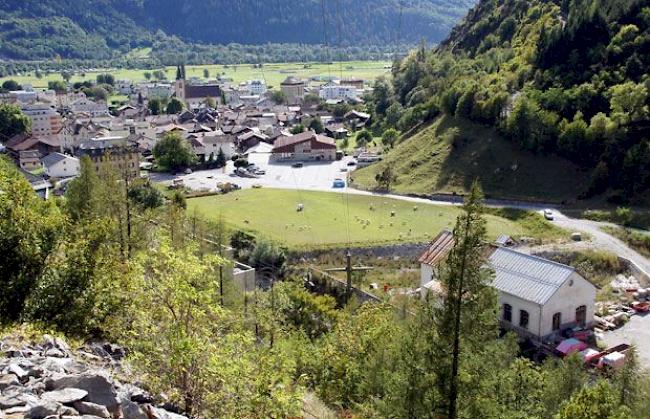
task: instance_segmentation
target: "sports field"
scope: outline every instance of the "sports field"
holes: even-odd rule
[[[292,249],[339,246],[349,244],[356,246],[390,243],[425,242],[431,240],[442,228],[452,228],[461,209],[457,207],[440,205],[418,204],[375,196],[322,192],[275,189],[247,189],[230,194],[188,199],[188,212],[216,221],[221,214],[228,227],[252,231],[266,238],[280,242]],[[525,224],[493,215],[487,215],[489,237],[494,238],[501,233],[514,236],[535,235]],[[305,206],[303,211],[297,211],[297,206],[301,203]]]

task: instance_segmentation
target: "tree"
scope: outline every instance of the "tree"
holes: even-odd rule
[[[204,68],[203,73],[204,78],[209,79],[210,75],[210,73],[208,68]]]
[[[612,386],[603,380],[599,380],[594,386],[584,388],[563,405],[555,419],[632,419],[628,408],[620,405]]]
[[[175,98],[171,98],[167,105],[166,109],[166,113],[169,114],[180,114],[183,109],[183,105],[181,101],[174,97]]]
[[[129,187],[128,196],[129,198],[142,209],[153,209],[161,207],[164,203],[162,193],[147,181],[139,181]]]
[[[484,268],[483,251],[486,240],[486,223],[483,217],[482,194],[478,183],[474,182],[470,193],[465,202],[462,213],[458,218],[453,232],[454,244],[441,271],[440,281],[445,297],[436,310],[436,329],[438,338],[436,349],[439,355],[437,387],[442,399],[439,405],[441,412],[450,419],[456,419],[458,415],[459,379],[461,353],[468,351],[478,352],[484,343],[491,341],[497,336],[496,293],[489,285],[490,273]]]
[[[398,131],[393,128],[390,128],[384,132],[382,136],[382,142],[385,146],[389,147],[393,147],[394,143],[398,140],[399,135]]]
[[[287,98],[283,91],[272,91],[270,96],[271,100],[277,104],[282,104],[286,103]]]
[[[316,132],[318,134],[320,134],[324,132],[323,124],[322,123],[319,117],[314,117],[310,122],[308,126],[309,129]]]
[[[234,161],[234,167],[237,168],[244,168],[248,166],[249,164],[248,160],[244,157],[241,157]]]
[[[391,165],[387,165],[382,171],[376,174],[375,179],[377,183],[379,189],[389,192],[393,183],[396,179]]]
[[[195,157],[190,148],[188,143],[179,135],[175,133],[167,133],[154,147],[153,154],[158,164],[164,169],[173,171],[190,166],[194,163]]]
[[[46,260],[56,247],[64,220],[59,210],[53,202],[43,200],[35,194],[30,184],[7,158],[0,156],[0,269],[2,273],[0,277],[0,324],[18,320],[28,295],[35,286],[46,265]]]
[[[221,168],[225,166],[226,166],[226,162],[227,162],[225,154],[220,146],[216,159],[215,164],[217,168]]]
[[[238,260],[243,259],[247,259],[249,254],[255,246],[256,241],[254,236],[246,232],[241,230],[236,230],[232,235],[230,239],[230,244],[234,251],[234,257]]]
[[[298,134],[302,133],[306,130],[305,129],[304,125],[300,124],[296,124],[298,125],[293,126],[290,131],[292,135],[293,134],[295,135]]]
[[[637,121],[648,117],[648,107],[646,104],[648,96],[648,88],[643,84],[636,84],[632,82],[616,85],[609,89],[609,93],[611,97],[610,102],[610,106],[615,118],[622,122],[633,121]]]
[[[373,137],[371,133],[368,130],[364,129],[357,134],[356,139],[357,146],[362,148],[366,146],[371,142],[373,141]]]
[[[182,80],[183,78],[182,70],[181,69],[180,65],[177,65],[176,74],[176,80]]]
[[[15,105],[4,104],[0,104],[0,137],[5,141],[15,135],[24,134],[31,131],[31,120],[25,115],[24,115],[19,107]]]
[[[258,271],[273,276],[275,280],[284,274],[285,263],[287,262],[287,257],[285,251],[270,241],[258,241],[251,253],[248,259],[248,263]]]
[[[157,98],[153,98],[148,100],[148,108],[152,115],[159,115],[161,111],[162,105],[161,100]]]
[[[145,71],[143,74],[143,75],[148,82],[152,77],[152,73],[148,71]]]
[[[22,90],[22,86],[20,85],[15,81],[11,79],[10,80],[6,80],[2,85],[2,89],[5,91],[13,91]]]
[[[79,176],[70,182],[67,188],[65,196],[66,198],[66,208],[72,219],[76,221],[81,220],[90,220],[98,215],[99,201],[99,195],[100,182],[96,171],[91,159],[87,156],[82,156],[80,160],[80,172]]]
[[[152,74],[155,79],[160,80],[166,80],[167,78],[165,71],[161,70],[154,70]]]
[[[115,82],[115,77],[111,74],[100,74],[96,76],[97,85],[98,84],[107,84],[113,86]]]
[[[60,80],[55,80],[57,81],[48,81],[48,89],[53,90],[58,93],[65,92],[67,91],[67,86],[64,82]]]
[[[72,74],[68,71],[62,71],[61,74],[62,77],[65,82],[68,83],[70,80],[72,76]]]

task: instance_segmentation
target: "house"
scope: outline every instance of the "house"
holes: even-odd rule
[[[78,158],[69,156],[58,152],[56,153],[51,153],[41,159],[41,163],[44,169],[45,174],[52,178],[62,178],[78,176],[80,172],[80,164]]]
[[[17,158],[21,152],[28,151],[36,151],[40,154],[39,158],[52,152],[61,151],[61,142],[56,138],[53,139],[49,138],[27,137],[23,137],[19,138],[12,138],[6,145],[6,147],[14,158]]]
[[[84,97],[80,97],[72,102],[69,107],[71,112],[75,114],[85,113],[93,117],[107,116],[110,115],[107,105],[104,103],[100,103],[89,100],[84,94]]]
[[[272,158],[279,160],[308,161],[332,161],[336,160],[336,152],[337,148],[334,139],[326,136],[317,134],[312,131],[307,131],[296,135],[279,137],[274,143],[272,154]]]
[[[325,128],[325,133],[330,137],[336,139],[342,139],[347,137],[348,135],[348,130],[342,125],[344,124],[328,124]]]
[[[99,141],[82,144],[76,149],[76,157],[88,156],[91,160],[96,172],[100,174],[104,170],[115,170],[119,176],[125,175],[131,178],[135,178],[139,176],[139,154],[137,148],[137,144],[133,144],[125,139],[122,143],[117,143],[111,142],[103,143]]]
[[[284,95],[286,99],[287,103],[292,105],[301,103],[305,95],[305,91],[306,83],[302,80],[300,80],[292,76],[285,79],[280,85],[281,91]]]
[[[246,88],[250,93],[252,95],[256,95],[260,96],[266,93],[267,89],[266,82],[263,80],[250,80],[245,84]]]
[[[340,81],[340,85],[343,86],[349,86],[353,87],[358,90],[363,90],[364,88],[364,81],[363,79],[355,78],[345,78],[341,80]]]
[[[492,285],[497,291],[500,310],[499,319],[502,328],[516,332],[521,338],[529,338],[540,341],[549,341],[561,335],[562,331],[576,327],[591,328],[594,324],[596,287],[572,267],[539,257],[522,253],[510,248],[495,246],[489,246],[486,253],[486,267],[494,273]],[[435,239],[419,259],[421,266],[421,291],[439,289],[439,267],[453,246],[453,235],[448,231],[443,231]]]
[[[25,177],[30,184],[32,188],[41,198],[45,199],[49,199],[49,192],[53,185],[47,180],[41,176],[35,175],[21,168],[18,169],[24,177]]]
[[[202,140],[207,158],[212,154],[215,159],[218,154],[220,148],[225,155],[226,159],[230,159],[235,153],[235,140],[234,136],[225,134],[219,130],[215,132],[207,133],[204,135]]]
[[[361,112],[356,110],[352,110],[344,115],[343,120],[350,126],[357,128],[359,128],[367,126],[369,121],[370,121],[371,115],[367,113]]]
[[[139,109],[129,104],[127,104],[122,106],[117,109],[117,114],[120,116],[127,118],[132,118],[138,115],[139,113]]]
[[[22,169],[30,172],[39,170],[41,167],[40,162],[40,158],[41,154],[36,150],[28,150],[24,151],[20,151],[18,154],[18,166]]]
[[[22,105],[22,112],[31,120],[32,126],[32,135],[37,137],[52,138],[58,138],[59,135],[63,127],[61,115],[49,105],[43,104]]]
[[[259,144],[260,142],[264,142],[268,141],[268,137],[256,128],[242,134],[237,137],[237,145],[240,150],[244,151]]]
[[[319,97],[324,100],[356,100],[359,95],[359,90],[353,86],[344,85],[340,85],[336,83],[331,82],[322,86],[319,91]]]

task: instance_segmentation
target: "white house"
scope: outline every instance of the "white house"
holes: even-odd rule
[[[64,178],[78,176],[80,172],[80,164],[78,158],[58,153],[51,153],[41,159],[42,164],[45,172],[50,178]]]
[[[572,267],[504,247],[490,247],[485,266],[494,272],[492,285],[498,292],[498,301],[500,309],[499,320],[502,328],[514,331],[521,337],[547,341],[558,335],[564,330],[578,326],[588,328],[594,325],[595,298],[597,290],[596,286],[582,276]],[[453,246],[453,237],[449,231],[445,231],[438,235],[424,254],[420,257],[421,269],[421,289],[440,291],[437,268],[449,252]]]
[[[252,95],[256,95],[260,96],[266,93],[267,89],[266,82],[263,80],[249,80],[246,84],[246,88],[250,93]]]
[[[85,113],[93,117],[106,116],[110,115],[107,105],[104,103],[100,103],[90,100],[86,97],[80,97],[72,102],[70,105],[70,109],[72,113],[76,114],[81,113]]]
[[[319,91],[319,97],[324,100],[356,100],[359,96],[359,91],[356,87],[347,85],[342,85],[335,83],[331,82],[322,86]]]
[[[32,135],[40,137],[58,139],[63,127],[61,115],[49,105],[43,104],[33,104],[31,105],[24,105],[22,108],[23,113],[31,120],[32,126]]]

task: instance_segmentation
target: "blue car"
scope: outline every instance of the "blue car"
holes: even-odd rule
[[[345,188],[345,181],[341,179],[334,179],[332,187],[335,188]]]

